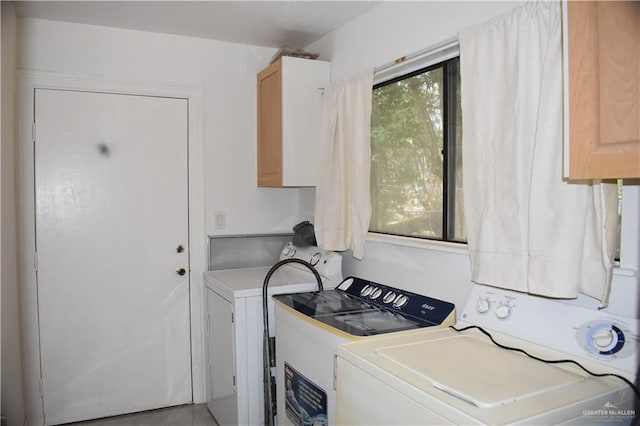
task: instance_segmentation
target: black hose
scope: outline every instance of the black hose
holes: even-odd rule
[[[280,261],[273,265],[266,275],[263,283],[262,294],[263,322],[264,326],[263,341],[263,376],[265,425],[270,426],[275,426],[274,418],[276,413],[274,395],[272,391],[271,374],[271,363],[274,358],[271,350],[271,346],[269,342],[268,296],[268,284],[274,272],[282,266],[288,263],[297,263],[306,266],[313,274],[317,281],[319,291],[323,291],[322,279],[316,269],[309,263],[301,259],[293,258],[289,258]]]

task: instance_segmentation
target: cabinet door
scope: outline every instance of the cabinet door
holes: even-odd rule
[[[258,74],[258,109],[257,113],[258,119],[258,156],[257,160],[258,176],[258,186],[282,186],[282,83],[281,60],[278,60]]]
[[[288,57],[282,57],[282,155],[283,169],[282,182],[283,186],[305,187],[316,186],[316,167],[318,148],[321,143],[320,137],[321,131],[321,121],[323,110],[323,92],[329,86],[330,74],[330,62]]]
[[[570,154],[569,175],[570,179],[606,178],[625,178],[640,177],[640,2],[634,1],[601,2],[597,1],[568,1],[566,5],[569,75],[569,122]]]
[[[207,293],[208,325],[209,334],[208,349],[209,355],[208,366],[210,391],[208,406],[219,425],[230,425],[237,424],[238,420],[237,400],[235,380],[235,360],[233,318],[233,304],[208,288]]]

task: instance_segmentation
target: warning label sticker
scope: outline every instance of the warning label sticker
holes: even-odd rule
[[[301,374],[285,362],[284,374],[285,390],[285,404],[286,416],[294,425],[301,426],[324,426],[328,424],[327,419],[327,399],[326,392]]]

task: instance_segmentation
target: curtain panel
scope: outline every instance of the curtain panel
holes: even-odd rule
[[[362,259],[371,215],[370,186],[370,124],[372,105],[372,92],[373,70],[339,82],[333,83],[325,93],[324,107],[316,188],[315,211],[315,229],[318,246],[324,249],[338,251],[352,250],[355,259]]]
[[[532,2],[491,20],[469,28],[459,33],[461,57],[461,99],[463,118],[463,163],[465,212],[472,281],[479,283],[556,298],[574,298],[581,292],[601,301],[603,308],[608,303],[616,238],[617,196],[615,185],[595,182],[570,183],[563,181],[562,171],[563,145],[563,94],[561,6],[559,2]]]

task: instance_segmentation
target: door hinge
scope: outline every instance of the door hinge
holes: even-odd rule
[[[233,311],[231,314],[231,322],[234,323],[235,321],[235,317]]]
[[[206,335],[209,336],[210,334],[210,323],[211,325],[210,313],[207,313],[207,320]]]
[[[32,142],[35,143],[36,141],[36,124],[34,121],[32,124]]]

